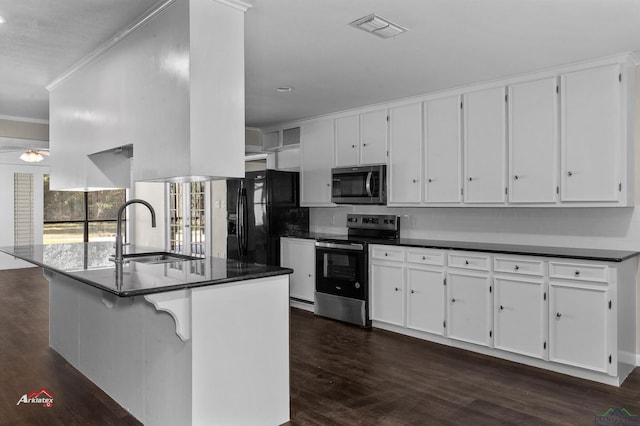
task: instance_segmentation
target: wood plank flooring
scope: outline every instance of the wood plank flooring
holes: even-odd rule
[[[315,316],[307,312],[291,309],[291,419],[290,425],[472,425],[519,424],[593,425],[595,416],[611,408],[626,408],[635,414],[640,414],[640,369],[636,369],[620,389],[410,338],[381,330],[365,330]],[[0,425],[140,425],[135,419],[48,347],[48,286],[39,267],[20,270],[0,271]],[[53,393],[55,401],[52,409],[32,404],[15,405],[22,395],[43,388]]]

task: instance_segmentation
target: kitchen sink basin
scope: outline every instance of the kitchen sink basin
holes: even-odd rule
[[[193,260],[197,260],[201,258],[191,256],[174,253],[164,252],[154,252],[152,253],[141,253],[127,254],[122,257],[124,261],[143,263],[150,264],[156,264],[176,262]]]

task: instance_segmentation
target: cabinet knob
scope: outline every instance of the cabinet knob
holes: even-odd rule
[[[562,316],[561,313],[557,312],[556,315],[557,318],[560,318]]]
[[[468,180],[470,182],[474,179],[471,177],[469,177]]]
[[[430,178],[426,180],[428,181],[426,182],[431,183],[432,181],[432,179]]]
[[[356,146],[357,145],[352,145],[352,148],[355,148]]]
[[[454,298],[452,298],[451,301],[453,303],[457,300]]]
[[[363,143],[363,147],[366,147],[368,145],[365,143]]]
[[[411,294],[414,294],[415,292],[416,291],[412,289],[411,292]]]
[[[422,256],[422,260],[426,260],[426,256]]]
[[[501,311],[505,309],[504,308],[503,305],[500,305],[499,308]]]
[[[520,269],[518,265],[515,265],[514,269],[517,271]]]
[[[398,292],[399,290],[399,288],[397,287],[395,287],[395,291]]]
[[[417,183],[417,179],[412,179],[413,184],[414,183]]]
[[[574,274],[576,275],[574,276],[579,276],[580,275],[580,271],[578,270],[576,270]]]
[[[327,187],[330,187],[332,185],[329,183],[327,183]]]
[[[573,176],[573,172],[572,171],[568,171],[567,174],[569,177]]]
[[[465,260],[465,265],[469,265],[469,261],[467,260]]]
[[[519,176],[518,175],[514,175],[513,179],[514,177],[514,180],[518,180],[519,178]]]
[[[385,252],[385,256],[388,256],[388,253]]]
[[[312,274],[308,274],[308,277],[312,277]]]

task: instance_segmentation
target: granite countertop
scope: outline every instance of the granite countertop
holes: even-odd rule
[[[598,261],[619,262],[638,256],[640,252],[620,250],[590,249],[563,247],[555,247],[527,245],[475,242],[468,242],[437,240],[401,238],[397,240],[381,240],[362,238],[371,244],[391,245],[424,248],[443,249],[522,255],[576,259]],[[333,234],[310,232],[299,232],[287,236],[296,238],[311,239],[328,239],[347,240],[347,236],[343,234]]]
[[[181,289],[221,284],[293,273],[292,269],[213,257],[199,258],[192,260],[179,260],[163,263],[125,262],[120,271],[109,258],[114,254],[113,242],[79,243],[0,247],[0,251],[116,295],[123,297],[165,292]],[[152,253],[164,250],[154,248],[131,245],[125,247],[125,254],[140,253]]]

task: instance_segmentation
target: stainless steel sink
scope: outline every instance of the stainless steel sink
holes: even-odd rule
[[[124,261],[143,263],[150,264],[156,264],[176,262],[195,260],[201,259],[200,258],[191,256],[174,253],[164,252],[154,252],[152,253],[141,253],[127,254],[122,257]]]

